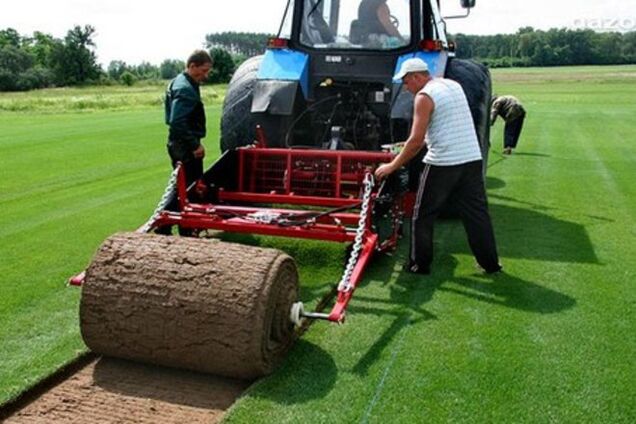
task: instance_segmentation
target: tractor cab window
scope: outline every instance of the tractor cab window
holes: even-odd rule
[[[410,0],[305,0],[303,4],[300,41],[304,46],[320,49],[349,49],[390,50],[409,45],[411,38],[410,27]]]

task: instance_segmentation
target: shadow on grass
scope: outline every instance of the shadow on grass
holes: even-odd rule
[[[501,200],[527,206],[531,208],[536,211],[557,211],[559,210],[564,211],[564,209],[558,207],[548,206],[543,205],[532,202],[525,201],[516,199],[511,197],[498,194],[489,193],[488,197],[491,199]],[[615,220],[606,217],[595,215],[585,214],[586,217],[598,222],[615,222]],[[492,187],[493,190],[499,187]],[[490,185],[488,189],[491,189]]]
[[[534,210],[547,211],[551,210],[555,210],[558,208],[543,205],[532,202],[525,201],[516,199],[511,197],[498,194],[489,193],[489,199],[493,199],[510,202],[514,202],[516,204],[527,206]]]
[[[557,313],[572,308],[576,303],[575,299],[571,297],[529,281],[517,277],[504,272],[488,275],[480,272],[467,276],[454,276],[454,269],[457,262],[454,257],[447,257],[446,262],[454,263],[455,265],[441,267],[440,271],[435,277],[436,290],[453,293],[486,303],[529,312],[544,314]],[[405,284],[398,279],[397,284]],[[446,282],[442,286],[440,282]]]
[[[497,157],[493,156],[489,159],[487,167],[487,169],[489,169],[497,165],[507,159],[501,155],[500,155]]]
[[[351,313],[381,315],[390,315],[394,317],[390,326],[384,330],[351,370],[358,375],[366,375],[369,369],[380,357],[383,351],[404,327],[423,321],[440,318],[424,309],[424,305],[430,301],[436,291],[452,293],[481,302],[533,313],[547,314],[560,312],[574,307],[576,303],[574,298],[534,283],[503,272],[489,276],[478,271],[474,275],[456,276],[455,272],[458,262],[455,258],[444,253],[442,257],[436,257],[434,271],[428,277],[401,272],[389,287],[389,299],[355,295],[355,301],[349,309]],[[374,278],[391,278],[383,269],[394,269],[400,259],[392,258],[383,264],[383,268],[374,274]],[[369,304],[378,306],[363,306]]]
[[[470,254],[464,231],[452,231],[442,242],[436,244],[436,253],[431,276],[421,276],[400,272],[395,276],[395,270],[400,268],[406,254],[403,242],[401,254],[393,257],[385,257],[375,260],[370,270],[373,274],[373,279],[382,281],[389,290],[389,299],[356,295],[349,309],[353,313],[393,316],[393,322],[377,338],[353,368],[354,373],[364,375],[379,358],[384,350],[404,327],[416,322],[440,318],[425,310],[424,305],[430,301],[436,291],[451,293],[489,304],[534,313],[544,314],[557,313],[574,307],[577,303],[574,298],[505,272],[488,276],[477,271],[471,275],[455,275],[458,262],[450,253]],[[541,205],[531,205],[532,209],[496,204],[489,207],[495,222],[499,249],[505,268],[505,258],[514,257],[552,262],[599,263],[584,226],[542,213]],[[436,223],[436,228],[461,225],[459,221],[446,221]]]
[[[424,308],[437,290],[462,296],[481,302],[528,312],[544,314],[555,313],[574,307],[577,302],[573,298],[530,281],[505,273],[493,275],[475,274],[456,276],[457,260],[451,254],[469,252],[464,230],[452,230],[437,247],[432,276],[421,276],[395,271],[404,260],[406,243],[401,242],[402,252],[394,256],[376,256],[368,272],[389,290],[389,298],[364,296],[358,291],[349,308],[350,313],[393,317],[390,325],[381,333],[353,368],[353,372],[364,376],[382,354],[384,350],[406,326],[422,321],[440,319]],[[491,203],[490,210],[494,221],[500,255],[505,268],[505,258],[519,258],[551,262],[588,263],[597,264],[598,260],[590,239],[583,225],[545,214],[549,207],[499,196],[501,200],[519,203],[522,207]],[[268,389],[254,391],[257,396],[264,396],[282,403],[296,403],[322,396],[322,391],[334,383],[336,370],[330,357],[312,344],[300,344],[291,354],[277,381],[289,381],[298,384],[298,391],[277,387],[276,382],[269,387],[266,379],[262,384]],[[299,254],[321,264],[333,263],[335,257],[331,254],[324,256],[288,246],[285,250],[292,255]],[[437,229],[443,226],[460,226],[460,221],[446,221],[435,224]],[[502,185],[501,181],[491,180],[490,185]],[[312,290],[307,294],[314,297],[320,290]],[[369,279],[364,279],[362,286],[369,284]],[[312,381],[310,387],[305,387],[306,381]],[[325,362],[321,367],[316,363],[321,360]],[[315,385],[316,378],[322,382]]]
[[[506,185],[505,181],[501,179],[493,177],[487,176],[486,179],[486,184],[487,190],[494,190],[502,188],[504,188]]]
[[[593,246],[585,227],[580,224],[551,216],[539,211],[546,207],[522,202],[518,202],[532,207],[532,209],[492,203],[489,207],[495,228],[499,252],[502,257],[509,257],[557,262],[598,264],[599,262]],[[466,250],[464,240],[463,247],[455,246],[453,250]]]
[[[489,207],[495,228],[499,252],[502,257],[520,258],[556,262],[600,264],[584,225],[552,216],[548,212],[561,210],[557,207],[547,206],[502,195],[490,193],[489,198],[515,204],[491,203]],[[302,240],[286,241],[280,244],[271,238],[265,239],[243,234],[222,234],[222,240],[266,247],[274,247],[284,250],[298,261],[300,266],[307,264],[314,266],[333,266],[336,261],[339,266],[344,264],[343,245],[337,246],[335,251],[331,248],[324,248],[333,244]],[[451,252],[469,253],[466,246],[465,236],[450,242],[447,249]],[[496,189],[505,186],[505,181],[488,176],[487,183],[490,189]],[[436,228],[447,223],[451,225],[461,224],[459,220],[447,220],[446,222],[436,223]],[[606,221],[606,218],[591,216],[587,216],[597,221]]]
[[[301,338],[296,343],[288,355],[284,363],[277,371],[274,378],[264,378],[251,387],[249,396],[267,399],[283,405],[299,404],[326,396],[332,389],[335,383],[337,375],[337,367],[331,355],[318,346]]]

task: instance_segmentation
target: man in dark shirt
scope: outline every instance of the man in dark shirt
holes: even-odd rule
[[[205,149],[200,140],[206,136],[206,120],[204,107],[200,94],[200,83],[206,80],[213,64],[211,56],[205,50],[197,50],[191,54],[186,63],[186,70],[171,81],[167,88],[164,101],[165,115],[165,121],[169,128],[167,147],[173,170],[180,161],[185,169],[187,187],[189,186],[203,175],[203,159],[205,155]],[[176,197],[165,207],[168,211],[179,211],[178,201]],[[157,228],[156,233],[163,234],[172,234],[171,226]],[[179,234],[184,235],[191,235],[191,230],[179,227]]]
[[[165,120],[169,128],[167,148],[174,169],[177,163],[182,161],[185,171],[188,186],[203,175],[203,158],[206,150],[200,140],[206,136],[206,120],[204,107],[200,94],[200,83],[206,80],[213,64],[211,56],[205,50],[197,50],[191,54],[187,61],[186,70],[171,81],[167,89],[165,99]]]
[[[364,38],[368,37],[373,34],[377,36],[385,35],[395,37],[402,41],[402,37],[398,30],[391,21],[391,16],[390,11],[386,3],[387,0],[362,0],[358,9],[358,21],[361,26],[362,32]]]
[[[497,116],[501,116],[505,122],[504,135],[504,148],[503,153],[509,155],[517,145],[523,125],[526,113],[524,108],[519,100],[512,96],[495,96],[491,110],[491,126],[495,123]]]

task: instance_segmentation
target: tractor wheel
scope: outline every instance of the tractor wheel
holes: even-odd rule
[[[255,126],[251,115],[252,95],[258,71],[264,56],[260,55],[251,58],[242,63],[234,74],[229,84],[224,101],[221,122],[220,148],[222,152],[245,145],[252,143],[255,137]]]
[[[445,77],[457,81],[462,87],[466,95],[470,108],[479,141],[483,159],[483,175],[485,176],[488,158],[488,153],[490,146],[490,108],[492,92],[492,86],[490,73],[487,67],[472,60],[468,60],[451,58],[446,68]]]
[[[268,147],[286,147],[287,131],[290,125],[292,116],[282,115],[272,115],[268,113],[251,113],[254,86],[257,80],[257,75],[263,56],[253,57],[244,62],[235,73],[229,84],[223,106],[221,121],[221,139],[220,146],[222,152],[252,143],[255,139],[255,129],[257,125],[261,126],[265,134]]]
[[[298,298],[298,277],[295,263],[292,258],[280,251],[206,239],[171,237],[134,233],[118,233],[104,242],[87,270],[80,303],[80,326],[83,339],[90,349],[103,355],[245,379],[252,379],[271,372],[291,346],[295,332],[289,317],[292,305]]]

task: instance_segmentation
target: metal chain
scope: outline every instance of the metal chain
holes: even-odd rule
[[[176,193],[176,186],[177,176],[181,165],[177,165],[172,172],[167,185],[161,198],[158,204],[153,213],[146,223],[135,232],[142,233],[148,233],[151,229],[153,224],[156,220],[162,211],[167,207],[169,203],[173,201]]]
[[[350,278],[357,261],[361,249],[368,215],[369,204],[374,183],[373,175],[370,173],[366,173],[364,181],[364,191],[359,220],[353,246],[349,258],[338,287],[338,291],[347,291],[351,290]]]

